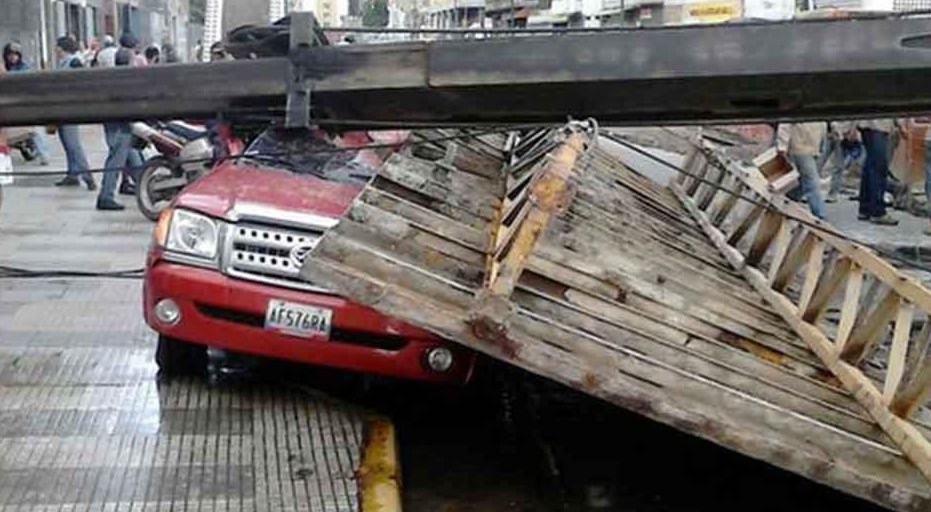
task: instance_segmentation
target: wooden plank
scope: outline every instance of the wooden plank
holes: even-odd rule
[[[728,243],[732,245],[739,243],[748,232],[757,222],[763,214],[766,209],[762,206],[756,205],[751,207],[750,211],[747,214],[728,236]]]
[[[799,236],[800,240],[790,251],[776,273],[771,285],[772,289],[777,292],[783,291],[791,282],[796,276],[800,268],[809,258],[816,244],[816,238],[809,232],[804,230]]]
[[[826,244],[822,240],[817,240],[810,254],[806,270],[806,274],[801,293],[798,307],[801,316],[808,308],[816,287],[820,279],[823,269],[823,262]]]
[[[858,305],[864,276],[863,269],[859,266],[851,262],[851,267],[850,274],[847,280],[845,291],[837,333],[835,340],[835,354],[840,355],[844,350],[852,332],[858,316]]]
[[[492,208],[487,199],[495,194],[496,190],[477,186],[479,180],[461,180],[462,173],[448,173],[457,176],[455,182],[436,177],[443,175],[435,172],[436,167],[434,163],[419,160],[394,154],[382,167],[379,171],[379,178],[389,180],[405,188],[415,191],[432,199],[441,201],[468,212],[486,220],[490,220],[493,213]]]
[[[735,268],[740,268],[751,284],[773,304],[784,318],[812,348],[833,373],[864,407],[901,450],[921,472],[927,480],[931,480],[931,443],[912,425],[893,414],[884,402],[881,394],[874,384],[857,368],[836,357],[832,343],[819,329],[803,321],[797,314],[797,309],[788,298],[779,293],[772,288],[765,277],[758,269],[744,265],[744,256],[728,245],[726,239],[717,229],[713,227],[685,194],[675,190],[685,206],[693,216],[703,227],[722,253],[731,261]]]
[[[712,214],[712,221],[716,227],[720,227],[731,213],[740,200],[740,197],[746,189],[746,185],[741,181],[734,177],[735,184],[727,189],[726,197],[719,208]]]
[[[597,336],[607,346],[632,350],[657,361],[698,377],[709,379],[729,388],[766,401],[782,408],[814,418],[881,444],[889,443],[867,415],[861,416],[799,392],[793,386],[798,383],[784,370],[767,373],[767,378],[760,377],[760,364],[751,364],[752,356],[742,359],[731,358],[728,363],[718,358],[711,358],[700,354],[684,345],[670,343],[632,328],[630,324],[611,322],[613,308],[606,304],[590,311],[566,302],[533,295],[525,295],[516,303],[521,307],[571,327]],[[584,297],[570,291],[572,299],[585,303]],[[564,346],[567,350],[577,350],[580,343]],[[757,363],[766,363],[758,358]]]
[[[861,361],[869,355],[879,342],[880,334],[887,329],[890,322],[896,314],[900,304],[901,298],[894,290],[889,290],[884,297],[869,315],[865,316],[855,329],[841,354],[841,358],[854,365],[858,365]]]
[[[805,307],[801,307],[803,320],[810,323],[816,323],[842,285],[847,281],[853,264],[849,258],[843,257],[835,259],[833,267],[827,277],[819,282],[810,300]]]
[[[768,380],[780,387],[830,405],[859,417],[867,416],[853,399],[840,388],[827,385],[792,364],[788,357],[765,358],[732,344],[725,343],[711,330],[695,328],[696,323],[687,317],[670,315],[663,317],[646,310],[639,309],[563,285],[553,286],[542,277],[524,280],[515,295],[516,303],[542,313],[549,303],[555,301],[564,306],[577,309],[613,325],[649,337],[652,343],[664,345],[730,368],[738,368],[747,374]],[[649,352],[649,347],[640,348]],[[544,299],[549,302],[540,303]]]
[[[558,263],[535,254],[528,260],[528,269],[551,279],[628,306],[645,314],[692,332],[702,334],[746,349],[755,346],[767,349],[780,364],[791,364],[792,359],[810,365],[824,367],[805,345],[791,333],[781,331],[759,323],[741,323],[729,317],[734,311],[727,312],[727,316],[710,311],[698,304],[699,300],[680,299],[654,287],[635,281],[626,281],[612,285],[604,280],[593,277],[592,271],[584,268],[577,260]]]
[[[417,191],[407,188],[402,185],[377,175],[371,185],[371,189],[387,193],[399,198],[404,201],[425,208],[442,215],[451,218],[468,227],[479,230],[487,229],[488,220],[477,215],[473,212],[462,208],[457,205],[446,202],[444,198],[435,198]],[[493,203],[489,203],[493,207]]]
[[[907,354],[914,308],[911,304],[901,301],[898,309],[888,364],[887,374],[885,379],[883,391],[883,399],[887,405],[891,403],[902,381]]]
[[[928,317],[922,329],[916,336],[916,342],[909,351],[905,372],[903,379],[904,384],[897,393],[891,406],[892,411],[903,418],[911,418],[919,408],[926,403],[931,393],[931,365],[928,361],[928,348],[931,341],[931,317]]]
[[[573,192],[569,184],[569,180],[579,157],[585,149],[586,137],[579,133],[573,133],[550,157],[544,169],[532,185],[532,202],[527,216],[519,226],[510,249],[503,257],[497,273],[487,286],[489,293],[496,296],[508,296],[516,285],[526,260],[549,221],[558,211],[567,207]]]
[[[791,242],[793,237],[792,222],[787,220],[781,224],[781,226],[775,238],[773,256],[769,264],[769,269],[767,273],[767,277],[770,284],[774,282],[778,271],[781,267],[786,257],[791,246]]]
[[[405,218],[439,235],[477,250],[482,250],[486,235],[482,231],[478,230],[432,210],[410,202],[387,192],[373,188],[367,187],[358,201],[351,206],[350,211],[353,215],[361,215],[365,217],[377,217],[380,211],[386,211]]]
[[[767,211],[764,215],[762,220],[757,230],[750,248],[747,254],[747,264],[754,266],[758,264],[769,249],[772,243],[782,226],[784,220],[784,216],[777,212]]]

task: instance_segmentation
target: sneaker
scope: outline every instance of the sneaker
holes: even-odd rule
[[[98,201],[96,205],[96,210],[109,211],[121,211],[125,209],[123,205],[111,200],[112,201]]]
[[[72,187],[79,186],[80,183],[77,177],[71,176],[67,176],[55,183],[55,186],[60,187]]]
[[[870,222],[874,224],[880,225],[891,226],[895,226],[899,224],[899,221],[887,214],[883,216],[879,217],[874,217],[870,218]]]
[[[120,195],[129,196],[134,196],[136,191],[135,188],[131,183],[123,182],[120,186],[118,192]]]
[[[96,181],[92,178],[90,179],[85,181],[86,188],[90,191],[95,191],[97,190],[97,186]]]
[[[827,203],[836,203],[838,199],[838,197],[836,193],[831,193],[826,196],[825,201]]]
[[[866,221],[870,220],[870,216],[863,214],[858,214],[857,219],[861,221]]]

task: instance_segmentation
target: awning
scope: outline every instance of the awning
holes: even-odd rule
[[[527,25],[530,26],[547,25],[564,24],[569,22],[571,14],[557,14],[545,12],[543,13],[535,14],[527,18]]]

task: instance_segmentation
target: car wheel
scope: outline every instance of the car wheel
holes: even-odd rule
[[[169,376],[174,375],[201,375],[207,372],[207,346],[189,343],[165,336],[159,335],[155,359],[161,375]]]

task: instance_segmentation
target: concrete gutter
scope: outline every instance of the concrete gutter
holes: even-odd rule
[[[398,512],[402,511],[401,500],[401,476],[395,429],[391,420],[385,417],[377,416],[366,420],[363,458],[357,473],[357,480],[359,488],[360,508],[361,512]]]

